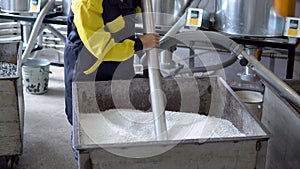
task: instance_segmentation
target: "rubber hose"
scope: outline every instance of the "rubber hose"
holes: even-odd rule
[[[231,51],[239,47],[239,45],[230,39],[224,36],[214,32],[196,31],[187,31],[189,32],[185,32],[179,33],[173,36],[166,37],[161,43],[161,44],[160,48],[164,50],[168,49],[172,46],[174,46],[178,44],[191,44],[188,42],[195,41],[205,42],[209,41],[222,47],[230,51]],[[196,68],[183,69],[179,72],[181,73],[194,72],[203,72],[221,69],[229,66],[233,64],[237,59],[236,55],[232,55],[229,59],[224,62],[214,65],[195,67]]]

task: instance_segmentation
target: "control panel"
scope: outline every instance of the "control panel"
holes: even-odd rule
[[[284,36],[291,37],[300,38],[300,18],[292,17],[286,17],[285,24]]]
[[[40,12],[41,4],[41,0],[30,0],[30,12]]]
[[[189,8],[188,10],[187,17],[186,26],[201,27],[202,23],[203,11],[203,9],[195,8]]]

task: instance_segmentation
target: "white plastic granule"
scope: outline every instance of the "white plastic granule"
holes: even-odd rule
[[[155,138],[153,116],[151,112],[143,112],[138,110],[124,109],[113,109],[98,113],[94,113],[80,114],[79,120],[80,118],[81,139],[84,144],[96,144],[121,143],[151,141],[155,141]],[[166,122],[168,135],[168,140],[200,139],[205,138],[235,137],[244,136],[230,121],[223,119],[192,113],[177,112],[165,111]]]
[[[9,77],[16,76],[17,70],[17,66],[15,64],[4,62],[0,62],[0,77]]]

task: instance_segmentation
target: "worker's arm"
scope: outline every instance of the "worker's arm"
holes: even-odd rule
[[[102,7],[102,0],[94,0],[90,1],[84,0],[73,0],[72,4],[72,8],[74,15],[74,22],[80,37],[84,45],[98,60],[90,69],[84,72],[87,74],[91,73],[97,69],[100,64],[104,61],[123,61],[128,59],[134,54],[135,50],[142,50],[143,46],[141,40],[138,38],[134,40],[126,39],[119,43],[114,41],[114,40],[111,36],[110,32],[116,32],[123,28],[125,25],[123,18],[121,16],[112,22],[105,25],[102,17],[103,10]],[[110,33],[104,29],[105,26],[109,29]]]
[[[142,42],[143,47],[144,51],[146,49],[154,48],[155,47],[159,47],[160,45],[159,40],[160,42],[160,37],[158,33],[149,33],[151,34],[147,34],[140,36],[139,37],[139,38]],[[139,15],[142,13],[142,7],[141,0],[137,0],[135,1],[137,6],[135,10],[138,16]]]

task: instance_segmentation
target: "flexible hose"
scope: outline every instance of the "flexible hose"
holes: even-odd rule
[[[207,43],[209,41],[217,42],[217,45],[221,46],[226,49],[231,51],[235,48],[237,47],[235,42],[224,36],[224,37],[214,32],[191,31],[190,31],[186,32],[179,33],[171,37],[171,36],[168,37],[164,39],[161,43],[161,49],[165,50],[171,48],[169,47],[174,46],[178,44],[184,44],[187,46],[193,41],[202,41]],[[236,55],[231,55],[231,57],[227,60],[223,62],[213,65],[196,67],[194,68],[183,69],[178,73],[199,72],[203,72],[221,69],[226,67],[232,65],[237,59]]]
[[[168,47],[169,43],[175,44],[181,42],[179,43],[184,43],[189,44],[184,40],[195,40],[205,42],[208,40],[212,43],[221,46],[230,51],[236,56],[241,55],[249,62],[247,66],[257,73],[260,77],[272,87],[278,91],[279,95],[291,102],[295,106],[300,109],[300,97],[297,92],[293,90],[293,89],[280,79],[272,72],[268,69],[262,64],[253,56],[249,55],[245,50],[235,42],[225,36],[215,32],[210,32],[202,31],[201,33],[196,31],[188,31],[190,32],[185,32],[175,35],[171,38],[172,37],[168,37],[172,40],[167,40],[162,43],[161,47],[164,48]]]

